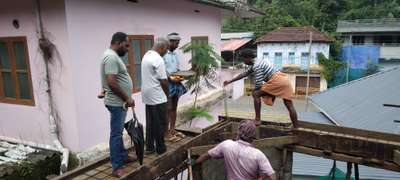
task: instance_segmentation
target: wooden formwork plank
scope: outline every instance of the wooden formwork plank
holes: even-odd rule
[[[227,122],[220,122],[219,125],[191,139],[190,141],[179,147],[174,151],[165,153],[149,164],[146,164],[133,171],[129,173],[125,176],[120,179],[139,179],[143,180],[159,178],[166,174],[164,173],[179,166],[181,163],[187,159],[187,149],[194,146],[201,145],[205,145],[214,142],[223,129],[218,130],[220,131],[214,130],[227,124]]]
[[[293,152],[301,153],[319,157],[347,162],[355,163],[364,165],[383,169],[400,172],[400,166],[391,162],[385,161],[381,161],[376,159],[370,158],[366,158],[348,155],[346,154],[332,152],[301,146],[289,146],[289,150]]]
[[[73,178],[85,173],[87,171],[91,169],[96,169],[96,168],[101,166],[110,160],[108,156],[105,156],[96,161],[85,166],[79,167],[71,171],[65,173],[61,176],[59,176],[52,179],[54,180],[58,180],[68,178]]]
[[[300,130],[295,133],[299,138],[301,140],[299,144],[303,146],[318,149],[346,154],[354,156],[367,157],[388,161],[392,161],[393,157],[393,149],[400,149],[400,146],[396,146],[391,144],[380,143],[379,141],[370,141],[351,138],[344,136],[329,135]]]
[[[292,124],[290,123],[275,122],[267,121],[261,121],[261,124],[264,125],[272,125],[284,127],[288,127]],[[239,122],[245,119],[242,118],[240,117],[229,117],[229,121],[232,122]],[[226,120],[228,119],[224,116],[220,116],[218,117],[220,121],[224,120]]]
[[[359,129],[346,127],[336,126],[321,124],[313,123],[309,122],[299,121],[299,126],[303,128],[307,128],[311,129],[324,131],[333,133],[337,133],[349,135],[358,136],[366,138],[372,138],[376,139],[389,141],[398,142],[400,141],[400,135],[386,133]]]
[[[256,140],[252,143],[256,148],[261,149],[268,147],[282,147],[286,145],[298,143],[299,141],[299,139],[295,136],[283,136],[281,137],[265,138]],[[216,146],[215,144],[213,145],[198,146],[192,147],[190,148],[192,153],[192,155],[200,155],[207,152],[209,150]]]
[[[400,166],[400,150],[394,150],[393,155],[394,153],[393,158],[393,160],[396,164]]]

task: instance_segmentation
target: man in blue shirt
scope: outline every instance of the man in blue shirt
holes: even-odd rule
[[[170,33],[167,37],[170,43],[169,49],[164,58],[166,70],[169,81],[169,86],[168,109],[168,119],[167,128],[165,132],[165,137],[166,141],[174,141],[174,142],[178,141],[182,138],[184,138],[184,134],[175,131],[175,125],[177,114],[177,108],[179,97],[187,92],[186,88],[183,86],[181,82],[173,81],[169,78],[174,73],[179,71],[179,60],[176,52],[175,51],[178,47],[180,42],[180,38],[178,33]]]

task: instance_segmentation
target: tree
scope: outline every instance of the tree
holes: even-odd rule
[[[329,82],[327,83],[332,82],[332,81],[338,71],[345,66],[345,63],[331,59],[326,58],[322,53],[318,53],[317,56],[319,64],[323,67],[321,71],[321,75]]]
[[[181,47],[184,53],[192,53],[192,57],[190,61],[192,67],[191,70],[195,72],[194,76],[190,77],[186,83],[186,86],[190,89],[192,89],[191,94],[195,93],[195,98],[193,106],[187,111],[183,114],[186,120],[190,120],[190,125],[192,119],[196,117],[204,117],[208,119],[208,120],[212,120],[213,117],[209,114],[207,108],[198,107],[197,104],[198,95],[203,87],[212,88],[216,87],[212,84],[215,80],[217,75],[216,71],[222,59],[213,49],[213,47],[208,44],[197,44],[189,43]],[[203,86],[199,85],[202,83]]]

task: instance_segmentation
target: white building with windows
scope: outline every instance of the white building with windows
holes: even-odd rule
[[[258,58],[268,61],[273,64],[282,71],[290,75],[291,81],[297,95],[303,95],[305,92],[308,64],[310,58],[310,68],[311,72],[310,81],[310,92],[317,92],[327,89],[327,83],[325,79],[320,76],[320,68],[318,64],[317,54],[322,53],[325,57],[329,57],[330,40],[328,36],[311,27],[282,27],[266,34],[256,40]],[[312,35],[311,52],[310,50],[310,31]]]

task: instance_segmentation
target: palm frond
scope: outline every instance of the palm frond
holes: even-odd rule
[[[197,107],[193,107],[187,110],[188,111],[183,112],[183,118],[185,122],[189,121],[195,118],[199,118],[203,117],[210,121],[214,120],[213,119],[213,116],[209,114],[209,110],[205,108]]]

